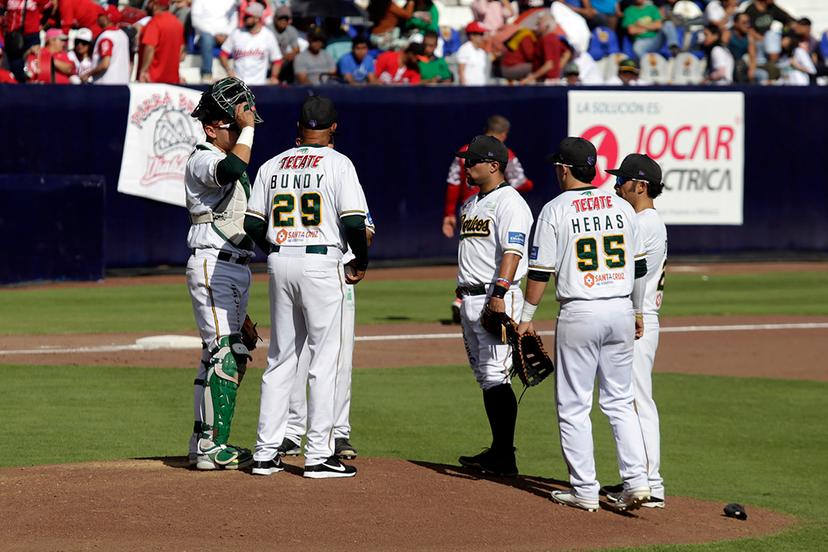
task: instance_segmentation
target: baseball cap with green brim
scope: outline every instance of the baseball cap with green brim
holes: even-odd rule
[[[324,96],[313,95],[306,98],[302,105],[300,112],[299,122],[302,127],[312,130],[323,130],[331,127],[337,120],[338,114],[332,100]]]
[[[508,150],[504,144],[498,139],[492,136],[484,135],[477,135],[470,143],[467,150],[455,152],[456,157],[473,161],[473,162],[494,161],[499,162],[503,168],[508,162]]]
[[[558,165],[563,165],[575,167],[585,167],[594,168],[596,164],[597,154],[595,147],[591,142],[580,137],[566,137],[560,143],[557,152],[547,156],[546,161],[551,164]]]
[[[605,172],[623,178],[628,179],[645,181],[656,185],[660,184],[662,180],[662,171],[658,163],[647,155],[634,153],[626,156],[618,169],[610,169]]]

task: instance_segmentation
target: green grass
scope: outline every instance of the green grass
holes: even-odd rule
[[[664,474],[670,494],[689,495],[723,504],[734,501],[762,506],[799,516],[803,523],[798,528],[773,537],[690,547],[656,547],[652,550],[812,550],[822,548],[828,536],[828,503],[823,496],[828,485],[828,436],[823,418],[828,407],[828,383],[658,374],[654,382],[662,420]],[[6,446],[0,449],[0,466],[18,466],[91,460],[183,455],[191,425],[192,370],[89,367],[0,366],[6,386],[0,409]],[[489,437],[479,391],[467,367],[441,367],[355,371],[352,416],[353,440],[362,454],[454,464],[459,454],[473,453],[487,443]],[[565,479],[567,474],[559,450],[551,383],[527,392],[521,405],[517,434],[518,460],[522,473]],[[233,431],[234,441],[249,446],[254,442],[261,370],[251,370],[243,386]],[[608,423],[595,409],[596,460],[602,482],[615,483],[618,476]],[[400,400],[400,390],[405,390],[406,400]]]
[[[0,289],[0,303],[6,316],[0,317],[0,335],[37,335],[63,333],[140,332],[193,332],[194,326],[189,296],[182,276],[181,284],[109,287]],[[828,315],[828,272],[802,272],[798,273],[768,273],[752,275],[728,275],[668,274],[663,314],[669,316],[706,315],[759,315],[763,314]],[[407,322],[432,322],[447,318],[455,284],[449,280],[397,281],[370,281],[370,277],[358,286],[357,323],[364,324]],[[267,326],[269,321],[266,283],[254,283],[250,301],[250,316]],[[552,319],[558,310],[551,288],[537,315],[537,319]]]

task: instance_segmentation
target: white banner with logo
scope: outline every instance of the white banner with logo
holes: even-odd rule
[[[190,116],[201,96],[201,92],[182,87],[158,84],[137,84],[130,84],[130,106],[118,187],[119,192],[185,207],[184,176],[185,165],[195,145],[205,139],[201,124]]]
[[[569,91],[568,96],[568,128],[570,136],[580,136],[595,144],[598,155],[598,175],[593,184],[611,189],[615,179],[604,170],[619,167],[626,154],[645,153],[657,161],[663,170],[664,194],[655,200],[656,207],[667,224],[699,225],[741,225],[743,221],[744,99],[741,92]]]

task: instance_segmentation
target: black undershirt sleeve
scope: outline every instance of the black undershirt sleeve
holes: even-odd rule
[[[551,277],[551,272],[547,272],[534,270],[528,270],[528,279],[541,282],[548,282]]]
[[[341,218],[345,228],[346,240],[355,257],[354,262],[357,269],[362,270],[366,270],[368,265],[368,245],[365,227],[365,217],[362,215],[350,215]]]
[[[642,258],[635,261],[635,278],[637,279],[642,277],[646,275],[648,270],[646,262],[646,258]]]
[[[218,162],[216,169],[216,179],[219,184],[223,186],[230,183],[234,182],[240,178],[247,168],[247,164],[230,151],[225,158]]]
[[[267,230],[267,223],[259,218],[250,215],[246,215],[244,221],[244,229],[246,233],[266,255],[270,253],[270,245],[266,238]]]

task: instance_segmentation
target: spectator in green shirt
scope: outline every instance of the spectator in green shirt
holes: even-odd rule
[[[420,58],[419,65],[422,83],[449,83],[453,81],[453,76],[445,60],[436,56],[435,53],[438,43],[438,34],[434,31],[429,30],[425,32],[423,40],[423,56]]]
[[[406,22],[406,27],[409,31],[416,30],[421,32],[430,31],[438,32],[439,26],[439,12],[432,0],[415,0],[413,17]]]
[[[678,41],[676,28],[672,21],[663,19],[661,12],[656,6],[646,3],[646,0],[635,0],[634,4],[626,8],[623,13],[622,26],[633,40],[633,49],[637,57],[641,59],[645,54],[659,51],[666,42],[675,55],[678,51]]]

